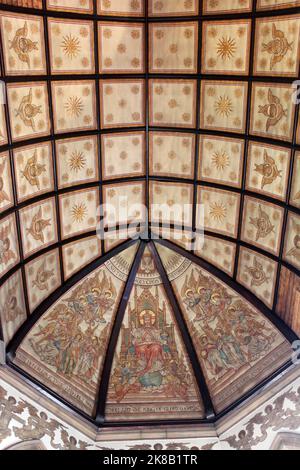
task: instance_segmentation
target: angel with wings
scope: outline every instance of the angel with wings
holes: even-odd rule
[[[16,259],[16,255],[14,252],[11,248],[11,242],[9,236],[10,234],[11,236],[11,231],[12,227],[10,222],[8,225],[1,228],[0,231],[0,264],[2,264],[6,265],[12,260]]]
[[[26,407],[26,403],[22,402],[17,403],[17,401],[14,397],[10,396],[6,398],[7,393],[5,389],[0,386],[0,442],[2,441],[11,435],[11,431],[9,428],[10,422],[18,415],[23,412]]]
[[[53,448],[57,449],[58,450],[66,450],[70,451],[77,450],[87,450],[87,448],[91,445],[86,442],[80,440],[78,441],[74,436],[70,436],[66,430],[62,428],[61,433],[61,439],[64,445],[60,444],[56,444],[52,443]]]
[[[20,428],[16,427],[13,428],[16,437],[22,440],[38,440],[42,439],[46,435],[47,435],[54,439],[56,430],[61,428],[62,425],[54,419],[49,419],[47,414],[44,412],[39,413],[37,409],[28,403],[27,406],[29,413],[29,417],[27,423]]]

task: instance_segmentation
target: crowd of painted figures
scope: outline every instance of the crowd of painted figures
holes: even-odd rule
[[[211,377],[220,378],[226,375],[227,371],[239,369],[245,365],[252,364],[267,354],[278,334],[252,307],[212,277],[206,275],[199,269],[194,268],[186,278],[181,291],[182,298],[187,312],[186,319],[196,345],[200,358],[205,364],[205,368]]]
[[[54,368],[56,372],[68,377],[75,376],[86,383],[96,382],[98,376],[100,360],[105,351],[111,325],[111,321],[105,320],[105,315],[112,312],[117,296],[116,290],[111,279],[104,271],[100,271],[92,277],[87,279],[71,292],[70,296],[63,299],[45,316],[45,320],[38,326],[38,330],[29,339],[31,347],[43,362]]]

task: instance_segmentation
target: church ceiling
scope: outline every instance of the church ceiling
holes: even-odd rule
[[[167,422],[205,420],[221,416],[290,364],[292,343],[300,332],[300,117],[294,81],[299,80],[300,0],[62,0],[0,0],[0,336],[6,347],[8,365],[96,424]],[[111,208],[104,211],[103,238],[99,237],[99,205]],[[171,209],[168,214],[161,213],[161,204]],[[130,241],[146,233],[146,241]],[[149,240],[152,233],[161,239],[156,243]],[[180,231],[184,221],[188,231]]]

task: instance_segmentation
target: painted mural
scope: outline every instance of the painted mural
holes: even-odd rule
[[[124,282],[112,274],[104,264],[70,290],[44,314],[24,340],[17,352],[15,363],[31,374],[35,378],[68,401],[87,413],[92,414],[95,405],[94,401],[98,390],[98,384],[109,338],[115,315],[124,286]],[[128,261],[130,267],[136,248],[135,246],[122,254]],[[127,269],[124,278],[129,273]]]
[[[120,334],[112,367],[106,410],[106,416],[108,420],[117,421],[157,419],[198,418],[203,417],[203,411],[191,365],[181,338],[179,330],[151,253],[146,249],[143,256],[125,315]],[[176,272],[181,272],[183,266],[181,262],[177,267]]]
[[[266,318],[234,291],[195,264],[191,264],[189,268],[179,277],[171,282],[174,288],[190,333],[212,397],[215,408],[219,413],[289,360],[291,356],[291,349],[288,343]],[[170,254],[168,249],[158,246],[164,265]]]

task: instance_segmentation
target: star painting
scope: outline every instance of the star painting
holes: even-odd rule
[[[202,70],[203,73],[221,74],[230,74],[247,75],[249,68],[249,60],[251,25],[249,20],[234,21],[204,22],[203,26]]]
[[[91,74],[95,72],[94,59],[94,34],[92,22],[80,20],[80,21],[53,19],[49,19],[48,22],[50,46],[50,51],[51,67],[52,73],[63,74]]]
[[[92,130],[96,127],[95,94],[95,82],[87,80],[78,82],[73,81],[65,82],[52,82],[52,93],[55,131],[59,133],[84,130]]]
[[[99,191],[96,189],[91,189],[89,190],[82,190],[60,196],[60,204],[62,224],[62,238],[64,239],[90,231],[94,231],[96,229],[97,217],[97,208],[99,204]]]
[[[222,130],[232,132],[244,132],[246,122],[245,122],[247,98],[247,84],[240,82],[220,82],[204,80],[202,81],[201,102],[201,108],[200,127],[204,129],[215,130]]]
[[[204,205],[204,220],[202,220],[200,211],[198,211],[197,218],[197,227],[200,229],[204,229],[208,231],[215,232],[234,237],[237,235],[238,223],[238,216],[240,204],[240,195],[226,191],[201,187],[198,187],[198,205]]]

